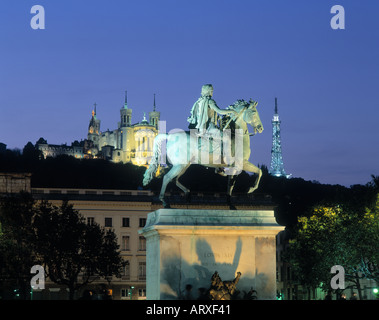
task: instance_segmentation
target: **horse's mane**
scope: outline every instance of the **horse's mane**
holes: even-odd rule
[[[228,106],[228,109],[236,110],[236,111],[240,110],[240,109],[248,104],[248,102],[242,99],[239,99],[235,101],[232,105]]]
[[[228,106],[227,109],[229,109],[234,110],[238,112],[249,103],[242,99],[237,99],[233,104]],[[230,115],[224,115],[221,119],[222,128],[224,128],[227,123],[228,123],[230,119]],[[229,125],[229,129],[230,129],[233,131],[235,128],[235,121],[231,121]]]

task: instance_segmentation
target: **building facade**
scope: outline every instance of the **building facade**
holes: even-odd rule
[[[62,145],[48,144],[47,140],[41,138],[36,142],[36,147],[41,153],[44,158],[51,157],[55,157],[61,155],[66,155],[74,157],[78,159],[84,158],[84,153],[83,142],[82,144],[77,141],[74,142],[69,146],[65,144]]]
[[[159,128],[160,112],[156,111],[155,96],[154,96],[153,111],[148,113],[148,120],[145,113],[141,122],[132,123],[132,109],[128,107],[127,96],[125,92],[125,102],[123,106],[120,110],[120,120],[116,129],[111,130],[101,131],[101,120],[97,118],[96,109],[96,103],[88,126],[87,138],[79,142],[75,141],[70,146],[65,144],[61,145],[48,144],[46,139],[41,138],[36,142],[36,147],[41,153],[44,158],[49,157],[55,157],[61,155],[65,155],[72,156],[79,159],[84,158],[101,158],[110,160],[115,162],[132,163],[136,165],[148,165],[152,156],[154,138],[158,133]]]
[[[31,192],[31,178],[32,174],[28,173],[10,173],[12,172],[2,173],[0,171],[0,194],[9,194],[23,192]]]

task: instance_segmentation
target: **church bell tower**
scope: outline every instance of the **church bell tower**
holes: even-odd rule
[[[94,145],[98,147],[99,142],[100,128],[100,121],[101,120],[97,119],[96,112],[96,108],[97,104],[95,102],[94,107],[94,108],[92,112],[92,117],[89,124],[88,131],[88,136],[87,134],[88,140],[89,140],[93,141]]]
[[[125,102],[123,107],[121,108],[120,113],[121,118],[120,127],[127,127],[131,126],[132,110],[133,109],[128,108],[127,103],[127,91],[125,91]]]
[[[152,112],[149,112],[149,124],[153,126],[158,130],[158,128],[160,117],[160,112],[156,111],[156,106],[155,95],[154,93],[153,110]]]

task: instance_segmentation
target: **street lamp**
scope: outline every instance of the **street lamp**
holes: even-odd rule
[[[132,300],[133,293],[133,289],[136,287],[132,286],[130,288],[129,297],[130,295],[130,300]]]

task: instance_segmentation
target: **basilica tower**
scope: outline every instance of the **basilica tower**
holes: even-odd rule
[[[87,136],[88,140],[92,141],[94,145],[94,146],[98,147],[99,143],[100,127],[100,121],[101,120],[97,119],[96,112],[96,102],[94,105],[94,108],[92,112],[92,117],[89,124],[88,130],[88,134]]]
[[[154,93],[153,110],[152,112],[149,112],[149,124],[153,126],[157,129],[158,129],[158,126],[160,118],[160,112],[156,111],[156,106],[155,95]]]
[[[127,151],[129,152],[130,151],[130,147],[131,141],[130,142],[132,127],[131,129],[132,113],[132,109],[128,108],[127,99],[127,91],[125,91],[125,100],[124,105],[121,109],[120,112],[121,120],[119,124],[118,135],[118,139],[117,148],[123,151],[123,152]],[[125,154],[124,157],[126,156]]]
[[[128,108],[127,103],[127,91],[125,91],[125,102],[123,107],[121,108],[120,113],[121,118],[120,127],[126,127],[131,126],[132,110],[133,109]]]

